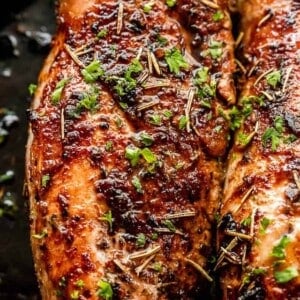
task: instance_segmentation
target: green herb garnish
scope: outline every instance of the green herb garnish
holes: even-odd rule
[[[188,122],[188,118],[184,115],[182,115],[179,120],[179,122],[178,126],[180,130],[181,130],[185,129]]]
[[[28,89],[29,93],[31,96],[34,95],[35,92],[37,88],[37,85],[32,83],[30,85],[29,83]]]
[[[276,70],[266,75],[266,79],[268,84],[274,88],[276,88],[276,86],[280,83],[281,79],[281,72],[278,70]]]
[[[49,174],[45,174],[44,176],[43,174],[41,181],[41,185],[43,188],[47,187],[48,184],[50,180],[50,176]]]
[[[143,190],[142,185],[138,177],[137,176],[133,176],[132,181],[133,186],[135,187],[137,192],[139,193],[143,193]]]
[[[157,158],[155,154],[148,148],[143,148],[140,153],[141,153],[142,157],[145,159],[148,164],[151,164],[156,162],[157,160]]]
[[[131,161],[130,162],[131,166],[133,166],[133,167],[137,165],[139,161],[140,153],[141,149],[137,147],[133,146],[127,146],[125,150],[125,158],[126,158]]]
[[[108,222],[110,230],[112,230],[112,226],[113,220],[112,213],[113,212],[109,211],[106,213],[102,215],[104,216],[100,217],[100,220]]]
[[[217,22],[223,19],[224,17],[224,15],[222,11],[219,10],[217,11],[213,14],[213,18],[212,16],[213,21]]]
[[[154,4],[153,2],[149,2],[147,3],[143,6],[143,10],[145,13],[149,13],[151,11]]]
[[[137,236],[136,241],[136,246],[139,247],[144,247],[146,243],[146,237],[143,233],[139,233]]]
[[[177,74],[175,75],[179,74],[181,68],[182,69],[187,69],[189,68],[189,64],[187,62],[184,58],[180,51],[180,50],[175,47],[171,49],[166,51],[165,55],[165,59],[168,66],[171,72]]]
[[[282,117],[278,116],[275,119],[274,123],[274,127],[271,127],[267,128],[262,137],[262,141],[264,146],[266,146],[268,142],[271,142],[271,147],[272,151],[275,151],[279,145],[281,140],[282,134],[284,127],[284,121]]]
[[[289,244],[291,240],[290,239],[287,235],[284,235],[281,239],[279,243],[275,246],[273,247],[271,255],[276,258],[280,259],[284,259],[286,254],[285,253],[285,247]]]
[[[59,102],[60,101],[63,90],[66,84],[68,83],[69,79],[62,79],[57,83],[55,88],[51,95],[51,101],[53,105],[57,105]]]
[[[161,116],[157,114],[154,114],[150,116],[149,121],[150,123],[157,126],[161,125],[162,121],[162,120]]]
[[[102,39],[100,38],[105,38],[106,37],[108,33],[108,29],[104,28],[99,32],[98,31],[97,38]]]
[[[122,77],[118,78],[117,83],[114,88],[119,96],[123,96],[133,89],[135,89],[137,84],[136,79],[132,78],[133,74],[137,74],[141,72],[143,70],[143,66],[141,64],[138,59],[134,58],[130,64],[125,72],[124,77]]]
[[[265,234],[266,232],[267,227],[270,225],[271,221],[271,220],[265,217],[260,221],[260,230],[259,230],[261,234]]]
[[[84,109],[85,109],[93,113],[99,108],[98,97],[100,93],[100,92],[97,87],[93,87],[89,91],[82,94],[82,98],[78,103],[76,107],[76,113],[78,114]]]
[[[97,289],[96,293],[98,297],[101,297],[106,300],[111,300],[113,297],[113,291],[111,285],[107,281],[101,280],[100,280],[97,285],[98,285],[98,289]]]
[[[298,270],[294,267],[290,267],[286,269],[285,270],[279,271],[274,272],[274,277],[277,283],[286,283],[299,276]]]
[[[170,7],[170,8],[175,6],[176,4],[176,0],[165,0],[167,6]]]
[[[100,61],[96,60],[94,60],[87,66],[83,69],[81,70],[81,74],[82,74],[85,81],[85,82],[90,83],[92,83],[96,81],[96,80],[104,75],[104,71],[101,66]]]
[[[165,220],[161,223],[164,225],[172,232],[175,232],[176,231],[176,227],[175,226],[171,220]]]

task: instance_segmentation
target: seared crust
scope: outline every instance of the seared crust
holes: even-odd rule
[[[300,299],[300,218],[299,211],[300,189],[300,144],[299,139],[300,133],[299,52],[300,7],[299,1],[261,0],[239,1],[239,10],[241,17],[241,30],[244,36],[237,52],[246,74],[240,79],[239,88],[241,94],[239,98],[240,122],[229,157],[219,229],[219,253],[216,269],[220,270],[223,299]]]
[[[103,295],[103,281],[113,288],[113,299],[194,299],[209,298],[212,274],[208,260],[213,253],[212,225],[219,200],[223,177],[222,161],[228,148],[229,121],[222,113],[236,100],[232,75],[235,69],[230,19],[224,1],[209,6],[205,1],[178,1],[172,9],[162,1],[151,1],[150,11],[145,5],[150,1],[84,1],[62,0],[58,8],[58,30],[53,42],[53,48],[41,72],[30,112],[30,134],[27,147],[26,173],[30,199],[31,221],[31,242],[36,269],[43,299],[111,299],[110,294]]]

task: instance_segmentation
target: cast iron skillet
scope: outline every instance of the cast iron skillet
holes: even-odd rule
[[[24,158],[28,124],[27,113],[30,103],[30,98],[28,87],[31,83],[36,83],[38,74],[49,49],[52,35],[55,29],[54,1],[46,0],[9,0],[0,11],[0,300],[40,299],[39,293],[33,266],[32,255],[29,240],[29,215],[27,199],[23,194],[23,189],[25,166]]]

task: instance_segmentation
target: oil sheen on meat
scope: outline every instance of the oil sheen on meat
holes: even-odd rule
[[[300,96],[299,85],[300,63],[299,59],[300,39],[300,1],[282,0],[247,0],[239,2],[237,7],[240,15],[240,31],[242,39],[237,50],[237,55],[245,75],[239,77],[238,90],[240,94],[237,109],[233,113],[237,130],[233,146],[230,153],[225,183],[223,203],[221,209],[221,221],[219,225],[219,252],[215,269],[221,273],[222,299],[270,299],[283,300],[300,299],[300,141]]]
[[[163,1],[61,0],[57,7],[57,33],[53,40],[53,47],[41,71],[29,113],[30,133],[27,146],[26,175],[30,203],[31,241],[36,271],[43,299],[210,299],[213,282],[212,264],[214,251],[214,218],[220,199],[223,176],[223,160],[228,148],[230,123],[224,112],[235,102],[235,91],[232,77],[235,70],[231,22],[227,10],[226,1],[189,0]],[[289,144],[278,157],[286,166],[286,171],[280,174],[280,180],[289,183],[291,191],[296,189],[292,169],[299,167],[299,161],[292,161],[293,149]],[[292,122],[295,115],[291,105],[284,116],[279,109],[277,114]],[[290,65],[295,65],[290,57],[281,68],[284,77]],[[288,231],[288,220],[284,214],[285,224],[277,233],[278,237]],[[287,82],[296,81],[296,68]],[[275,153],[268,148],[264,149],[271,159]],[[291,130],[284,126],[283,135],[287,137]],[[296,239],[295,230],[288,233],[292,240]],[[262,121],[260,131],[267,127]],[[260,151],[256,150],[255,156],[262,156]],[[267,116],[263,118],[273,126]],[[293,91],[287,87],[288,94]]]

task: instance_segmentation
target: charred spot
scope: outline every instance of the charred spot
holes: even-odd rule
[[[207,285],[204,290],[203,287],[203,283],[199,282],[200,283],[187,292],[188,299],[211,299],[211,290],[210,285]]]
[[[84,291],[82,293],[83,297],[87,298],[88,299],[92,297],[92,294],[90,290],[84,289]]]
[[[27,117],[28,118],[30,122],[34,122],[38,120],[39,118],[39,116],[36,110],[31,109],[27,109],[26,111]]]
[[[141,33],[146,27],[146,20],[143,13],[142,14],[141,10],[135,10],[129,19],[130,25],[129,24],[129,29],[137,33]]]
[[[285,17],[284,19],[284,23],[288,26],[291,26],[295,24],[297,15],[296,11],[289,11]]]
[[[204,257],[210,257],[212,252],[212,247],[205,244],[201,244],[199,247],[199,253]]]
[[[173,181],[161,185],[161,194],[167,199],[171,199],[176,202],[180,203],[180,202],[184,203],[186,201],[194,202],[198,201],[201,197],[201,192],[207,187],[203,184],[204,180],[201,176],[197,170],[194,170],[185,174],[185,176],[181,176],[177,178]]]
[[[163,245],[162,249],[164,254],[167,259],[169,259],[171,256],[171,251],[172,245],[173,235],[163,235],[162,237],[163,241]]]
[[[109,241],[106,239],[104,238],[100,240],[96,245],[99,250],[105,250],[109,248],[110,246]]]
[[[296,202],[300,201],[300,191],[296,184],[291,184],[286,188],[285,192],[285,196],[292,202]]]
[[[135,87],[134,89],[127,91],[125,95],[121,96],[117,96],[121,102],[124,102],[130,106],[134,105],[136,101],[137,94],[137,90]]]
[[[127,231],[133,233],[139,233],[143,231],[145,231],[145,227],[146,223],[143,219],[142,221],[141,215],[137,216],[137,214],[131,211],[129,211],[121,215],[121,220],[122,224]]]
[[[159,227],[159,222],[158,224],[157,220],[153,214],[148,214],[148,217],[146,219],[147,225],[149,225],[151,227]]]
[[[59,194],[57,198],[59,204],[62,217],[67,217],[68,215],[69,203],[69,199],[65,196],[61,194]]]
[[[86,272],[92,271],[95,270],[95,267],[91,260],[90,255],[89,253],[84,253],[81,255],[82,267],[83,271]]]
[[[222,218],[219,227],[221,230],[225,230],[236,231],[236,230],[238,226],[236,225],[238,225],[234,220],[231,213],[226,213]]]
[[[266,296],[265,289],[263,286],[262,282],[259,277],[253,282],[252,282],[247,286],[242,289],[241,294],[238,298],[238,300],[264,300]]]
[[[101,162],[102,154],[101,149],[99,147],[93,146],[89,148],[89,152],[91,161],[96,165],[100,163]]]
[[[121,172],[117,170],[112,170],[110,174],[105,178],[99,180],[96,184],[97,189],[99,193],[103,194],[107,200],[108,204],[112,211],[114,218],[116,219],[116,223],[125,221],[122,216],[131,210],[134,206],[132,198],[129,192],[128,181],[127,173]]]
[[[198,50],[198,47],[202,44],[203,40],[202,36],[198,33],[196,33],[193,37],[192,42],[193,43],[191,43],[193,47],[197,47]]]
[[[101,121],[99,124],[100,129],[104,130],[108,130],[109,128],[109,123],[105,121]]]
[[[285,115],[285,119],[288,125],[288,126],[295,135],[300,135],[300,116],[295,114],[289,113],[291,112],[286,112]]]

